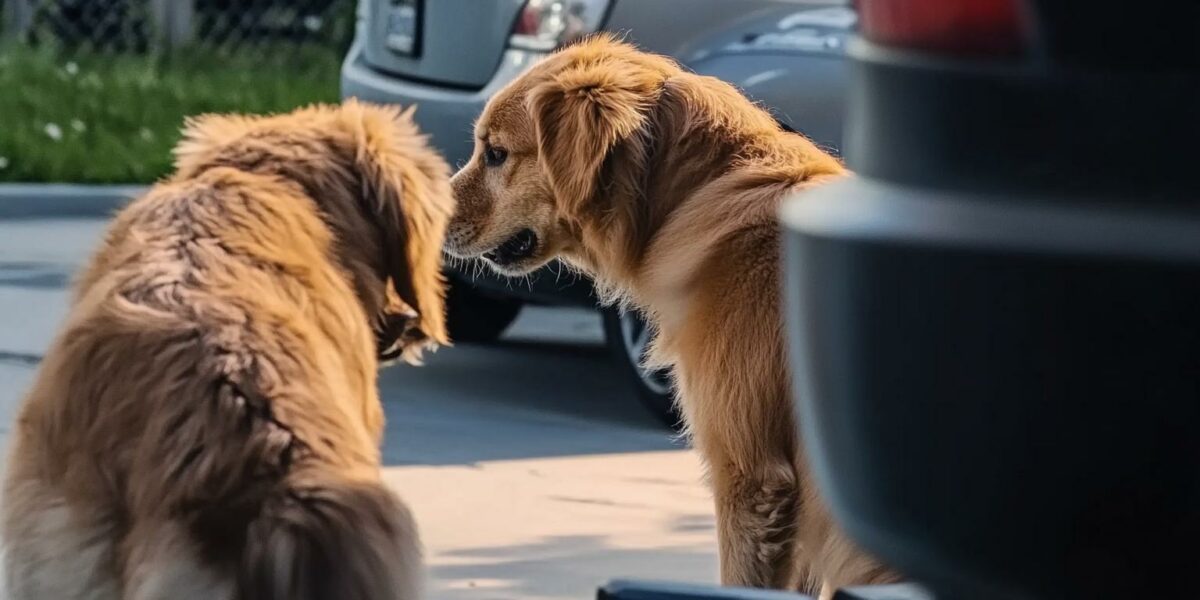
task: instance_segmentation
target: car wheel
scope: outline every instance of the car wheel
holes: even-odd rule
[[[669,371],[665,369],[648,369],[641,366],[651,340],[651,329],[637,312],[609,308],[604,310],[604,325],[607,343],[621,369],[635,388],[638,397],[642,404],[661,421],[674,428],[682,427],[681,416],[675,404]]]
[[[448,287],[446,303],[447,325],[452,342],[481,343],[492,342],[498,339],[517,317],[522,306],[522,301],[489,295],[482,293],[468,283],[452,278]]]

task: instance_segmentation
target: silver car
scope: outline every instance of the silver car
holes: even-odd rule
[[[844,0],[360,0],[357,35],[342,67],[342,95],[370,101],[417,106],[416,119],[453,166],[470,159],[473,144],[472,125],[490,96],[548,53],[580,36],[603,30],[617,32],[645,50],[670,55],[692,70],[730,81],[771,111],[785,128],[798,131],[835,151],[840,144],[847,74],[843,49],[857,17]],[[589,281],[554,274],[533,278],[528,286],[464,272],[452,272],[448,312],[450,332],[459,341],[489,341],[499,336],[526,302],[596,306]],[[678,422],[665,374],[639,367],[650,335],[639,316],[602,308],[610,347],[646,406],[669,423]]]

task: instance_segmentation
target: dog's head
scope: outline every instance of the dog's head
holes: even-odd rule
[[[298,183],[316,203],[335,236],[335,256],[349,274],[362,303],[373,318],[380,358],[417,360],[423,348],[449,342],[445,325],[442,244],[454,204],[448,183],[449,169],[443,159],[428,147],[408,111],[349,100],[340,106],[314,106],[275,116],[202,115],[188,120],[182,142],[176,147],[177,177],[190,177],[208,168],[225,167],[274,175]]]
[[[560,255],[570,258],[580,253],[580,238],[590,226],[603,221],[606,215],[622,209],[610,204],[601,175],[604,165],[611,152],[642,129],[667,77],[680,71],[674,63],[662,57],[642,53],[605,35],[574,44],[543,61],[494,96],[475,125],[476,140],[473,158],[451,180],[459,209],[448,230],[447,251],[462,258],[481,257],[499,272],[513,276],[528,273]]]

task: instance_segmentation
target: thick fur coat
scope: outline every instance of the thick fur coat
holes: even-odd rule
[[[481,256],[501,273],[521,276],[557,257],[592,276],[608,299],[643,310],[657,330],[653,360],[673,367],[679,402],[694,444],[705,460],[716,502],[722,580],[725,584],[827,591],[845,584],[892,581],[896,577],[857,549],[837,530],[816,489],[803,456],[793,412],[781,306],[779,201],[787,195],[845,174],[841,163],[800,135],[783,131],[772,117],[722,81],[685,72],[668,58],[644,53],[602,35],[562,50],[541,63],[493,97],[478,121],[475,157],[451,181],[460,207],[448,234],[448,250],[461,257]]]
[[[453,208],[446,163],[426,146],[407,113],[353,102],[337,107],[315,107],[273,117],[205,116],[190,122],[177,152],[177,173],[120,212],[76,287],[68,321],[48,353],[20,412],[4,488],[3,529],[8,597],[12,600],[195,600],[416,599],[422,578],[416,528],[405,506],[381,484],[379,448],[384,421],[376,386],[378,356],[416,358],[422,347],[446,341],[440,268],[442,237]]]

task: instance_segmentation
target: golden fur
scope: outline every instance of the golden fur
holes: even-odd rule
[[[453,207],[445,162],[427,148],[408,114],[349,101],[341,107],[315,107],[273,117],[205,116],[190,122],[177,152],[177,173],[120,212],[77,285],[69,318],[42,365],[19,416],[4,489],[3,526],[8,597],[12,600],[415,599],[421,576],[417,534],[406,507],[380,483],[380,444],[384,422],[376,386],[377,352],[416,359],[422,347],[446,341],[440,266],[442,238]]]
[[[643,53],[603,35],[563,50],[539,64],[494,97],[478,120],[475,157],[451,180],[459,206],[448,233],[448,251],[461,257],[486,256],[524,230],[537,235],[531,252],[514,260],[491,260],[497,270],[512,275],[524,274],[556,257],[593,276],[606,298],[640,308],[657,328],[654,362],[673,366],[680,404],[695,446],[705,459],[716,501],[722,581],[727,584],[812,590],[849,584],[890,581],[896,577],[854,548],[833,526],[804,465],[793,419],[780,301],[780,237],[776,214],[781,197],[845,173],[840,163],[801,136],[782,131],[776,122],[727,83],[685,72],[667,58]]]

